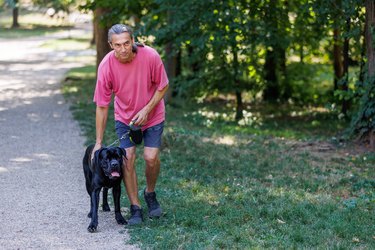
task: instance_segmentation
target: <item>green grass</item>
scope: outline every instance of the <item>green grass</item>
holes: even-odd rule
[[[238,124],[232,121],[234,111],[231,103],[212,103],[190,104],[183,108],[167,106],[167,119],[161,156],[162,168],[158,183],[158,196],[166,215],[158,220],[146,219],[143,225],[129,229],[131,243],[137,244],[143,249],[242,249],[265,248],[371,249],[375,249],[375,186],[374,171],[375,153],[359,153],[352,148],[338,143],[327,150],[324,146],[333,137],[338,137],[348,124],[344,121],[337,121],[336,115],[323,108],[305,108],[289,106],[250,105],[245,119]],[[91,66],[74,70],[68,74],[72,78],[63,84],[63,92],[71,103],[74,116],[79,122],[87,138],[87,143],[95,141],[95,106],[92,99],[95,82],[95,68]],[[107,145],[116,139],[114,131],[112,107],[105,137]],[[145,186],[144,165],[139,155],[137,166],[140,189]],[[129,206],[127,198],[123,195],[122,206]]]
[[[61,50],[65,50],[68,48],[71,50],[82,50],[89,49],[91,45],[90,44],[90,38],[88,37],[81,37],[77,38],[66,38],[57,40],[49,41],[48,41],[41,46],[43,47],[52,49],[56,51]]]

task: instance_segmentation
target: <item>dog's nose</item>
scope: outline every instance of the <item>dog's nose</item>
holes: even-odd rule
[[[111,161],[111,167],[115,167],[113,168],[118,167],[119,167],[119,165],[118,161]]]

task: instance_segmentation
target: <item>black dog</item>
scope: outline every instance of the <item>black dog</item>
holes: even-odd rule
[[[91,161],[91,157],[94,145],[91,145],[87,147],[83,160],[83,167],[86,183],[86,188],[91,200],[90,212],[87,217],[91,218],[91,222],[88,227],[88,232],[94,232],[97,230],[98,222],[98,217],[99,195],[102,188],[103,188],[103,211],[110,211],[110,209],[107,200],[108,188],[112,188],[115,211],[115,218],[118,224],[128,224],[121,214],[120,209],[120,201],[121,189],[122,173],[123,157],[126,157],[126,151],[119,147],[102,148],[96,151],[94,157],[93,161]]]

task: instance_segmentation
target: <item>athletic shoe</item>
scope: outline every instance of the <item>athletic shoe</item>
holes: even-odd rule
[[[147,204],[148,208],[148,213],[150,218],[156,217],[160,217],[162,213],[162,210],[156,198],[156,193],[154,192],[149,192],[151,193],[146,192],[146,189],[144,189],[144,198]]]
[[[131,204],[130,209],[131,216],[128,221],[128,225],[134,225],[141,224],[143,221],[143,217],[142,208],[136,205],[132,205]]]

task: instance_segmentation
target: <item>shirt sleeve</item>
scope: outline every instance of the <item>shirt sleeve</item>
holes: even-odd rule
[[[108,68],[106,65],[100,64],[98,70],[96,86],[93,100],[96,104],[98,106],[102,107],[106,107],[110,105],[112,94],[112,85]]]
[[[161,91],[163,89],[167,86],[169,82],[167,74],[163,63],[159,55],[159,54],[156,53],[153,60],[154,64],[152,72],[152,82],[157,85],[157,90]]]

